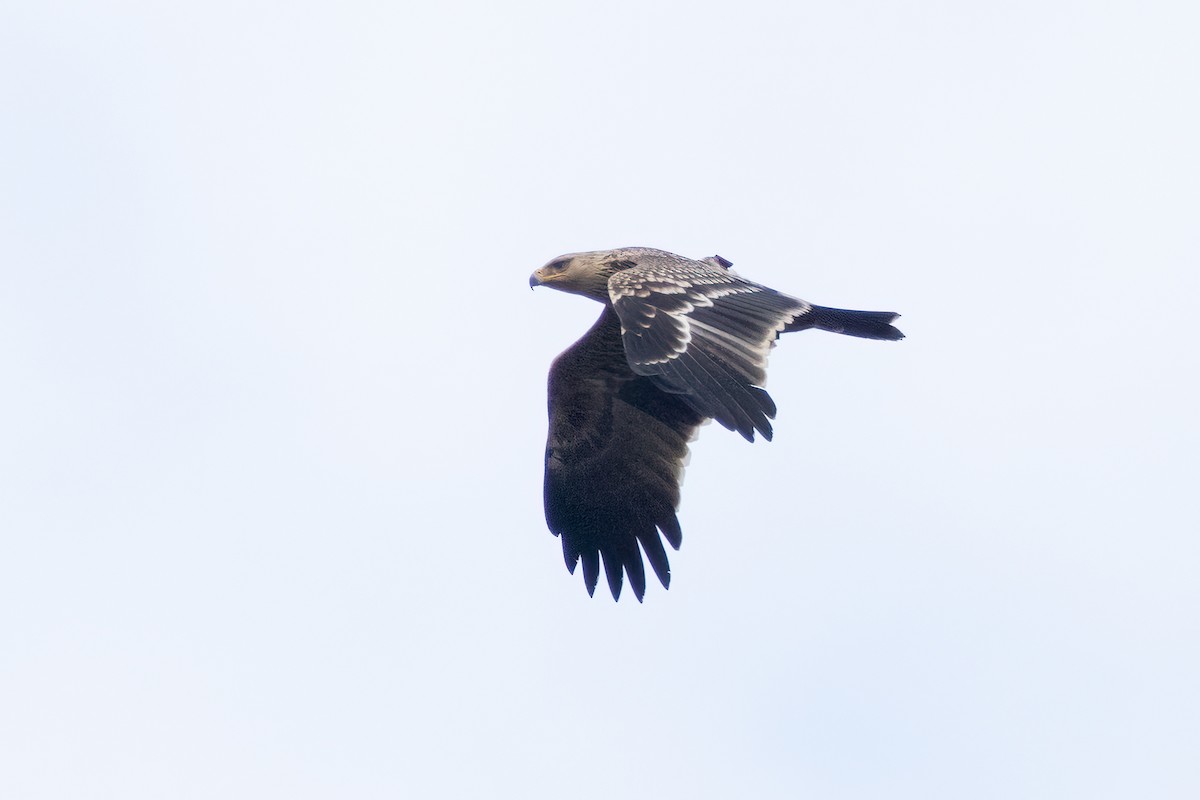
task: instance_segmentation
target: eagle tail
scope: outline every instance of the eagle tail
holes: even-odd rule
[[[884,340],[899,340],[904,338],[904,334],[891,324],[900,315],[893,312],[860,311],[830,308],[812,305],[808,312],[799,316],[784,328],[784,332],[800,331],[811,328],[864,338]]]

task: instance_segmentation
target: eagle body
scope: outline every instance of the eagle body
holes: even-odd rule
[[[593,328],[552,362],[548,384],[549,429],[545,458],[544,496],[547,527],[561,538],[566,565],[572,573],[581,562],[586,589],[593,594],[602,562],[613,598],[618,600],[626,574],[639,602],[646,588],[643,554],[664,587],[670,586],[670,568],[662,539],[678,550],[682,536],[676,513],[688,443],[709,418],[753,441],[757,432],[770,441],[776,406],[765,389],[767,357],[780,333],[816,328],[867,338],[897,340],[904,336],[891,324],[898,314],[834,309],[817,306],[744,279],[729,269],[732,264],[719,256],[695,260],[649,247],[561,255],[534,272],[529,282],[589,297],[605,305]]]

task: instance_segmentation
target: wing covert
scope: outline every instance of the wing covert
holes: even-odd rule
[[[679,258],[646,260],[613,275],[608,282],[610,299],[622,325],[622,339],[629,365],[636,374],[649,377],[664,390],[679,397],[704,417],[710,417],[752,441],[756,430],[769,440],[776,408],[765,388],[767,358],[780,332],[796,318],[809,312],[811,305],[742,278],[722,265]]]

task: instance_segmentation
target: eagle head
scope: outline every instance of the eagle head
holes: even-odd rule
[[[542,285],[562,291],[586,296],[604,303],[609,301],[608,280],[616,272],[635,266],[634,262],[622,256],[622,251],[608,250],[568,254],[556,257],[533,272],[530,278],[530,288]]]

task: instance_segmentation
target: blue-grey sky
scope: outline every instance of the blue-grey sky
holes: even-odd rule
[[[1200,794],[1200,620],[1196,318],[1200,289],[1199,12],[1186,2],[652,3],[17,3],[0,20],[0,790],[5,798],[785,797],[844,798],[1192,798]],[[703,428],[687,472],[671,591],[652,585],[643,603],[588,597],[541,518],[546,368],[597,316],[596,303],[526,286],[529,272],[558,253],[632,245],[731,258],[741,274],[816,303],[902,312],[900,345],[811,333],[786,337],[772,358],[770,389],[779,406],[775,442],[750,445],[716,425]]]

